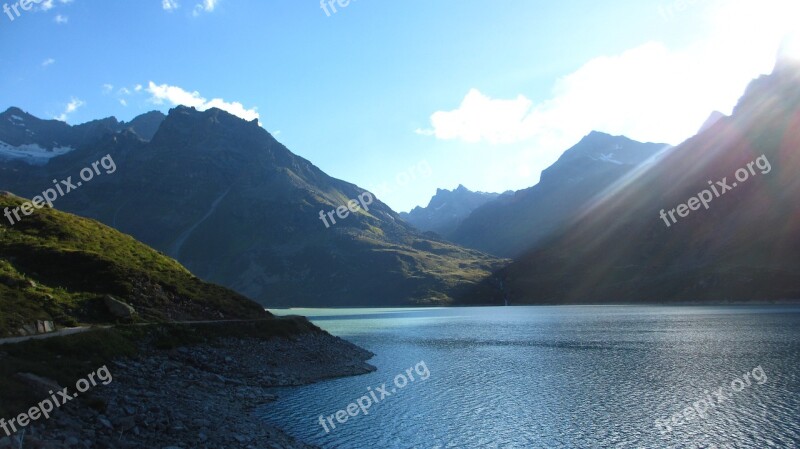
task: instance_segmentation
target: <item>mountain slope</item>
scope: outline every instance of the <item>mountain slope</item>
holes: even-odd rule
[[[426,232],[430,231],[446,237],[471,213],[479,207],[501,196],[496,193],[473,192],[460,184],[455,190],[438,189],[426,208],[417,207],[407,213],[400,213],[401,218],[413,225],[418,229]]]
[[[562,233],[522,257],[502,273],[508,293],[515,302],[542,303],[674,301],[730,301],[800,299],[800,179],[797,175],[800,170],[800,66],[779,66],[773,74],[754,80],[730,117],[721,118],[702,133],[666,153],[659,162],[632,179],[614,194],[609,195]],[[690,199],[713,187],[717,190],[707,208]],[[660,216],[662,208],[668,218]],[[673,210],[674,222],[668,215]]]
[[[167,321],[265,318],[270,315],[255,303],[227,289],[202,282],[177,262],[114,230],[99,223],[45,207],[12,226],[4,217],[0,224],[0,337],[13,334],[22,326],[37,320],[55,321],[57,325],[74,325],[78,323],[108,323],[114,321],[103,302],[104,295],[111,295],[132,306],[144,321]],[[0,210],[18,208],[25,200],[7,193],[0,193]]]
[[[180,106],[172,110],[149,142],[127,129],[104,137],[41,165],[0,162],[0,187],[32,196],[47,188],[53,179],[66,179],[105,155],[110,155],[119,167],[115,173],[97,177],[85,186],[58,200],[56,207],[101,221],[173,256],[202,278],[231,288],[264,304],[306,306],[391,305],[452,302],[452,298],[477,284],[503,262],[481,253],[423,236],[377,199],[343,219],[335,216],[336,224],[322,222],[320,216],[363,196],[365,191],[352,184],[332,178],[306,160],[291,153],[255,122],[249,123],[216,108],[201,112]]]
[[[598,132],[593,132],[567,151],[551,166],[543,171],[539,183],[533,187],[503,196],[476,209],[447,237],[451,240],[461,245],[504,257],[515,257],[545,239],[588,206],[596,195],[656,155],[665,148],[664,144],[640,143],[624,137],[613,136]]]

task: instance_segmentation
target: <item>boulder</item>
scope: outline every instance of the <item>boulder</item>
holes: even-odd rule
[[[41,334],[42,333],[49,333],[54,331],[55,330],[54,325],[52,321],[37,321],[36,323],[37,333]]]
[[[133,319],[137,314],[136,310],[131,306],[117,299],[110,295],[106,295],[104,298],[104,302],[110,313],[117,318],[129,320]]]

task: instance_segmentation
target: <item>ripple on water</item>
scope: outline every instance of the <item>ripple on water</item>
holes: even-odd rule
[[[800,448],[800,381],[796,372],[800,362],[800,309],[788,307],[516,307],[511,308],[359,310],[337,311],[322,310],[290,311],[318,317],[315,323],[378,354],[371,362],[380,369],[375,373],[279,391],[280,400],[257,411],[302,440],[326,448],[685,448],[697,447]],[[423,359],[430,371],[429,380],[413,382],[369,409],[369,415],[353,417],[327,435],[317,421],[320,414],[331,415],[375,387],[387,383]],[[655,419],[665,420],[708,395],[707,391],[723,387],[760,365],[769,378],[762,386],[754,383],[708,413],[707,417],[678,425],[664,436],[655,425]]]

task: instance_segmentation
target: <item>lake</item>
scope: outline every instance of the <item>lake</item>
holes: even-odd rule
[[[782,306],[744,307],[565,306],[553,307],[434,308],[416,309],[307,309],[273,310],[277,315],[296,314],[308,316],[316,325],[377,354],[371,361],[379,370],[367,375],[331,380],[308,386],[276,390],[280,400],[259,408],[257,413],[307,443],[330,448],[800,448],[800,307]]]

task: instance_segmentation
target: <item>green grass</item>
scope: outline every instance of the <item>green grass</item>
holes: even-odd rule
[[[101,298],[109,294],[134,306],[143,321],[162,322],[201,319],[248,319],[268,316],[261,307],[241,295],[216,285],[202,282],[176,261],[98,222],[44,207],[12,226],[3,216],[0,222],[0,336],[16,335],[21,326],[39,320],[53,320],[60,326],[73,326],[79,323],[101,324],[116,322],[105,309]],[[0,195],[0,210],[17,207],[25,201],[15,196]]]

